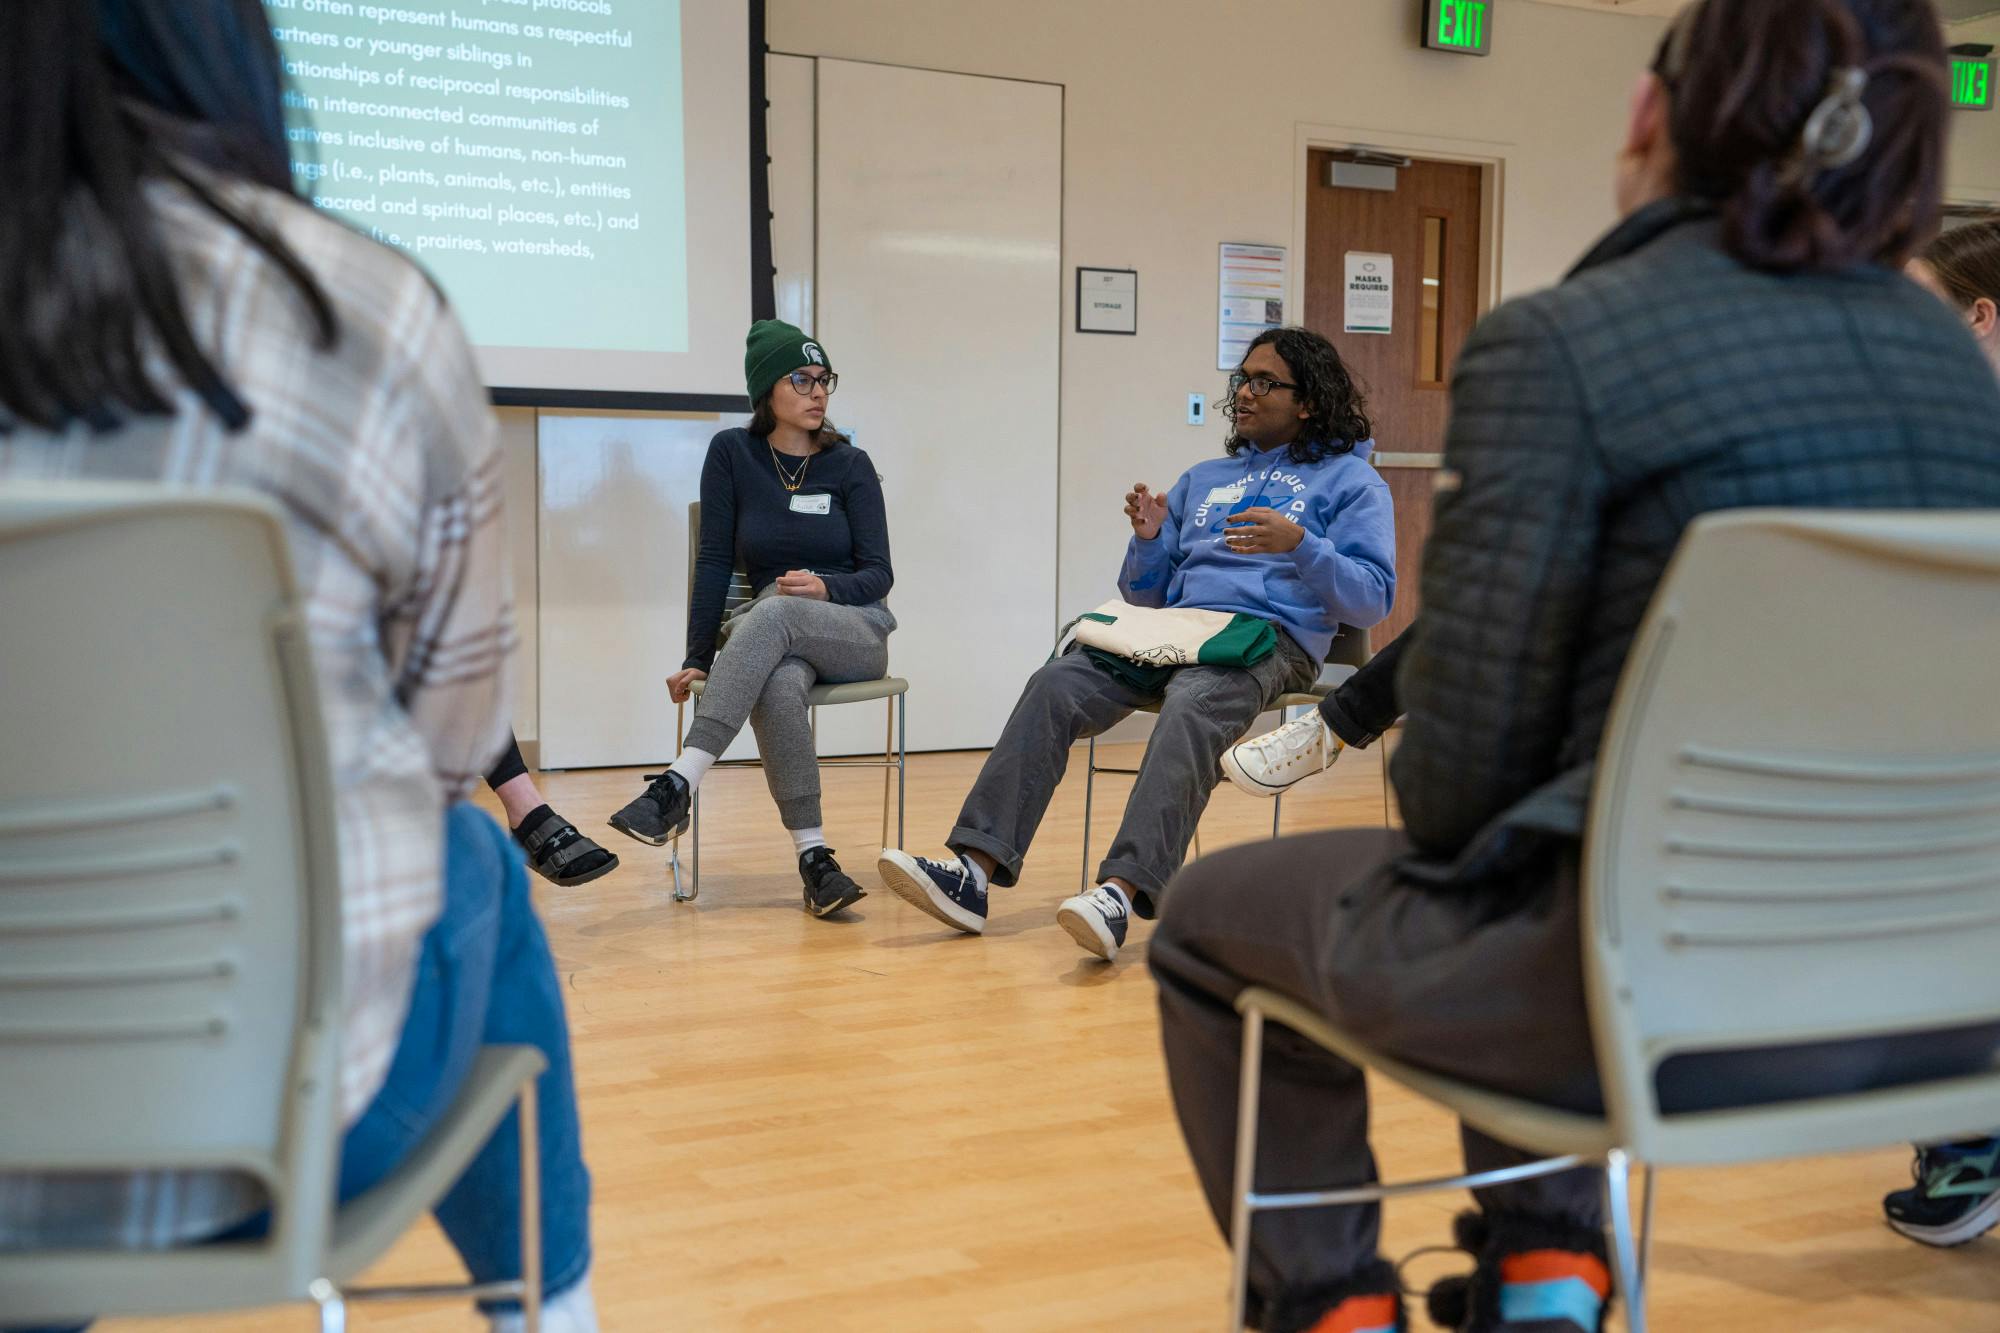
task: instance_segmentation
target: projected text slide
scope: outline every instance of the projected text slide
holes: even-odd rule
[[[449,0],[445,3],[360,3],[356,0],[265,0],[290,78],[294,170],[321,206],[415,257],[434,273],[459,309],[475,341],[485,346],[674,353],[687,351],[689,318],[680,5],[678,0]]]

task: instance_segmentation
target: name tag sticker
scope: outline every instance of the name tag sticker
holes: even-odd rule
[[[1205,503],[1210,505],[1221,504],[1233,504],[1243,499],[1247,488],[1242,481],[1229,486],[1213,488],[1208,494]]]
[[[815,495],[793,495],[790,500],[790,508],[793,513],[816,515],[829,515],[831,495],[822,493]]]

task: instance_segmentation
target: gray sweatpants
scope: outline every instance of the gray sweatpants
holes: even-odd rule
[[[807,691],[818,683],[836,684],[878,679],[887,673],[886,639],[898,624],[883,602],[859,607],[799,597],[773,596],[761,599],[732,619],[726,644],[713,663],[684,744],[720,756],[749,721],[755,731],[767,784],[787,829],[816,828],[822,823],[818,761],[806,702]]]
[[[1100,735],[1143,704],[1159,703],[1160,713],[1109,853],[1099,868],[1098,882],[1117,876],[1134,886],[1136,911],[1151,918],[1169,877],[1180,867],[1200,816],[1220,778],[1219,758],[1283,692],[1306,690],[1317,675],[1317,665],[1282,631],[1275,651],[1252,668],[1193,666],[1174,670],[1162,695],[1148,696],[1129,690],[1076,649],[1046,663],[1032,675],[966,800],[946,843],[953,851],[977,850],[996,859],[995,884],[1016,884],[1027,848],[1064,773],[1071,745],[1080,738]]]

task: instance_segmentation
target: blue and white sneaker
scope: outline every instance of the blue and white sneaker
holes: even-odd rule
[[[1130,913],[1129,905],[1120,891],[1109,885],[1101,885],[1082,894],[1071,897],[1059,907],[1057,921],[1084,950],[1108,962],[1115,961],[1119,949],[1125,941]]]
[[[883,849],[876,866],[884,884],[905,901],[950,926],[967,933],[982,934],[987,914],[987,893],[969,864],[961,856],[945,860],[913,856],[898,849]]]

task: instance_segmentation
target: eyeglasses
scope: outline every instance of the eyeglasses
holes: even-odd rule
[[[1229,391],[1232,396],[1246,386],[1254,398],[1263,398],[1275,389],[1284,389],[1296,392],[1301,387],[1296,384],[1274,380],[1266,376],[1248,376],[1239,372],[1230,375],[1228,383]]]
[[[787,378],[793,390],[801,396],[810,397],[816,387],[824,387],[826,393],[830,396],[837,390],[838,374],[828,372],[818,376],[801,370],[792,372]]]

